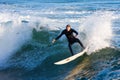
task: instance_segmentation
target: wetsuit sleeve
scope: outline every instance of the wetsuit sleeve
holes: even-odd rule
[[[77,36],[78,34],[78,32],[73,29],[71,30],[75,33],[76,33]]]
[[[57,40],[64,34],[64,31],[62,31],[62,32],[59,36],[54,39]]]

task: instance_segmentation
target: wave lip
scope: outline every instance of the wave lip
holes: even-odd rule
[[[0,37],[0,66],[2,66],[3,62],[5,65],[5,62],[9,59],[11,55],[17,51],[25,42],[31,39],[31,34],[32,32],[31,27],[27,27],[30,25],[26,24],[26,26],[23,21],[22,23],[22,19],[18,18],[17,20],[16,17],[16,16],[20,17],[22,17],[17,15],[15,16],[14,14],[14,16],[10,14],[1,14],[4,15],[0,17],[1,22],[0,23],[0,34],[1,32]]]
[[[99,12],[97,12],[90,16],[85,19],[83,23],[82,23],[80,27],[80,31],[84,33],[86,35],[85,42],[86,45],[90,47],[89,48],[88,54],[89,54],[97,50],[103,49],[104,48],[109,47],[111,46],[111,42],[109,41],[111,41],[113,36],[112,27],[112,13],[106,12],[102,12],[102,13],[98,11]]]

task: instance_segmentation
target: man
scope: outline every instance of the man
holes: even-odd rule
[[[75,41],[76,43],[77,41],[84,50],[84,47],[80,40],[77,38],[76,38],[78,34],[79,33],[74,30],[74,28],[73,30],[69,24],[67,26],[66,24],[66,29],[62,31],[62,32],[57,38],[53,39],[52,43],[53,43],[57,40],[64,34],[65,34],[68,40],[69,44],[68,44],[71,54],[74,55],[73,51],[72,50],[71,45],[75,43]],[[77,34],[74,36],[73,33]]]

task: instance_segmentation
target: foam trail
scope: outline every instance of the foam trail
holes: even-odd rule
[[[0,17],[1,22],[0,25],[0,66],[5,66],[2,64],[6,64],[5,63],[10,57],[14,53],[27,41],[31,38],[31,35],[32,31],[30,27],[28,27],[28,25],[21,22],[23,20],[19,17],[22,17],[17,15],[12,16],[11,14],[2,14],[1,12],[1,15],[4,15]],[[17,20],[16,18],[17,16]]]
[[[101,13],[97,12],[92,15],[86,18],[82,25],[79,27],[81,27],[80,30],[86,34],[86,37],[85,44],[90,46],[89,49],[88,54],[89,54],[95,51],[106,47],[110,47],[111,44],[110,41],[112,38],[112,13],[108,12],[105,12]]]

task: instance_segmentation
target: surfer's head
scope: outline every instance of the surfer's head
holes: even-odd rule
[[[67,25],[66,26],[66,30],[69,31],[70,31],[71,27],[69,24]]]

